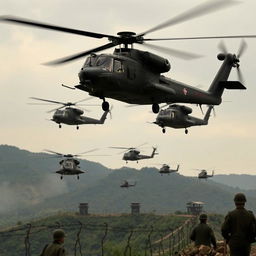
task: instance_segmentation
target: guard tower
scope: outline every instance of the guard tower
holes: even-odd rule
[[[88,203],[80,203],[79,208],[79,214],[82,215],[88,215],[89,214],[88,211]]]
[[[192,202],[188,202],[187,205],[187,213],[190,214],[195,215],[199,215],[201,212],[202,214],[203,208],[204,203],[202,202],[190,201]]]
[[[140,203],[131,203],[131,214],[134,215],[139,215],[140,213]]]

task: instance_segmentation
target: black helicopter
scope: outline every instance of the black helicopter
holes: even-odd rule
[[[127,180],[123,180],[125,181],[119,186],[122,188],[127,188],[136,186],[136,182],[132,183],[134,184],[129,183]]]
[[[199,171],[201,172],[198,174],[198,179],[206,179],[210,178],[214,176],[214,172],[213,170],[211,175],[209,175],[205,169]]]
[[[159,171],[159,172],[161,175],[162,176],[163,174],[167,174],[169,175],[171,173],[177,173],[179,169],[180,165],[179,166],[178,164],[176,169],[170,169],[170,166],[167,164],[163,164]]]
[[[227,1],[219,0],[214,1],[209,1],[197,6],[142,33],[137,33],[126,31],[119,32],[116,36],[62,27],[10,16],[1,16],[0,21],[31,26],[89,37],[100,39],[106,38],[109,42],[101,46],[47,63],[50,65],[56,65],[66,63],[89,55],[79,73],[79,84],[75,87],[103,100],[102,109],[105,111],[109,110],[109,104],[105,98],[111,98],[132,104],[139,104],[141,105],[152,104],[152,109],[154,113],[159,113],[159,103],[189,103],[213,105],[220,105],[224,89],[246,89],[242,83],[238,81],[227,81],[232,68],[237,68],[239,80],[242,80],[239,65],[239,59],[244,51],[246,44],[242,43],[237,55],[229,53],[224,47],[220,47],[222,52],[218,55],[218,59],[224,62],[207,91],[202,90],[174,80],[165,77],[161,74],[169,71],[171,66],[168,60],[149,52],[133,49],[133,44],[138,44],[149,48],[167,53],[174,57],[179,57],[185,59],[191,59],[199,57],[199,55],[153,45],[147,42],[162,41],[211,39],[232,38],[254,38],[256,35],[205,36],[200,37],[164,38],[145,38],[146,35],[155,31],[184,22],[191,19],[204,15],[230,5],[237,4],[232,0]],[[98,55],[95,53],[118,46],[121,47],[116,49],[113,54],[102,54]]]
[[[136,147],[111,147],[109,148],[120,149],[124,149],[126,150],[120,153],[122,153],[124,152],[123,158],[122,159],[126,161],[127,164],[129,160],[130,161],[136,161],[138,163],[139,160],[148,159],[153,158],[157,153],[156,152],[157,148],[155,147],[153,147],[153,151],[152,151],[151,155],[142,155],[138,149],[140,147],[148,143],[144,143]]]
[[[188,132],[187,128],[193,126],[197,126],[208,125],[208,122],[213,106],[209,106],[207,111],[203,119],[201,119],[188,115],[192,113],[192,108],[182,105],[181,105],[174,104],[169,106],[169,107],[165,109],[161,109],[156,118],[156,121],[152,123],[156,124],[162,128],[162,132],[165,133],[166,131],[165,127],[180,128],[185,128],[185,134],[189,133]]]
[[[33,99],[50,103],[62,105],[62,106],[49,111],[47,112],[49,113],[55,111],[51,120],[59,124],[59,128],[62,128],[61,124],[74,125],[76,125],[76,128],[79,129],[79,125],[86,124],[104,124],[105,121],[108,113],[111,111],[109,110],[104,112],[101,117],[100,119],[95,119],[90,117],[84,116],[82,116],[84,112],[83,110],[76,108],[72,107],[83,101],[88,100],[88,98],[83,100],[78,101],[73,103],[71,102],[67,102],[67,103],[56,101],[44,99],[33,97],[30,98]],[[98,106],[96,105],[88,105],[88,104],[84,106]],[[61,111],[62,108],[66,108],[62,110]]]
[[[54,154],[55,157],[60,158],[64,158],[59,162],[60,166],[60,169],[54,173],[61,174],[60,179],[63,179],[63,176],[66,175],[77,175],[77,179],[79,179],[79,175],[85,173],[85,170],[81,170],[79,165],[80,163],[80,161],[74,158],[77,157],[78,157],[87,153],[96,151],[98,149],[94,149],[78,154],[74,155],[70,154],[64,154],[60,153],[50,150],[43,150],[49,153]]]

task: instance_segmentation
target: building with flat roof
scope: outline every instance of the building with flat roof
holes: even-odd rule
[[[201,214],[203,210],[203,206],[204,204],[203,202],[195,201],[190,201],[192,202],[188,202],[187,205],[187,212],[188,214],[197,215]]]

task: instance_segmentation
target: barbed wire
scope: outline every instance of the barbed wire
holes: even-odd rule
[[[5,238],[24,237],[25,256],[31,256],[31,240],[34,236],[43,232],[51,230],[52,231],[57,228],[62,228],[75,233],[76,237],[73,249],[74,256],[82,256],[81,234],[83,233],[83,235],[94,232],[102,233],[100,246],[101,252],[101,256],[104,256],[106,250],[105,245],[109,232],[118,233],[119,237],[121,232],[127,235],[127,240],[123,252],[123,256],[132,256],[132,245],[131,241],[134,235],[142,233],[146,236],[145,243],[145,256],[156,256],[162,256],[166,255],[170,256],[175,255],[175,252],[180,251],[186,247],[190,242],[189,236],[196,222],[196,218],[191,217],[174,230],[170,227],[162,228],[156,228],[151,225],[147,226],[111,226],[107,223],[98,224],[90,223],[84,223],[80,221],[65,224],[57,222],[53,224],[37,224],[30,223],[7,230],[0,231],[0,238],[4,239]],[[158,240],[152,241],[152,237],[153,233],[155,238],[159,238]]]

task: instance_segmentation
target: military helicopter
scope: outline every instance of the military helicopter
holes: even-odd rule
[[[111,111],[109,110],[104,112],[100,119],[96,119],[84,116],[82,116],[84,112],[83,110],[76,108],[70,106],[74,106],[83,101],[88,100],[88,98],[83,100],[78,101],[73,103],[71,102],[67,102],[67,103],[56,101],[38,98],[34,97],[29,97],[32,99],[51,103],[56,104],[62,105],[62,106],[49,111],[47,112],[49,113],[55,111],[51,120],[59,124],[59,128],[62,128],[61,124],[63,123],[69,125],[76,125],[77,130],[79,129],[79,125],[84,124],[104,124],[107,114]],[[96,105],[84,105],[87,106],[98,106]],[[65,108],[64,111],[60,109]]]
[[[202,169],[204,170],[199,170],[200,172],[198,175],[198,179],[206,179],[210,178],[214,176],[214,172],[213,170],[211,175],[208,174],[206,170]]]
[[[159,172],[161,175],[162,176],[164,174],[168,174],[178,172],[180,165],[178,164],[176,169],[170,169],[170,166],[166,164],[163,164],[159,171]]]
[[[152,123],[159,125],[162,129],[162,132],[165,133],[166,131],[165,127],[180,128],[185,128],[185,134],[189,133],[188,132],[187,128],[193,126],[195,126],[208,125],[208,121],[210,116],[211,111],[213,108],[213,106],[209,106],[207,111],[203,119],[201,119],[188,115],[192,113],[192,109],[189,107],[181,105],[174,104],[169,106],[169,107],[165,109],[161,109],[156,118],[156,121]]]
[[[146,144],[147,143],[145,143],[135,147],[129,147],[131,148],[123,147],[111,147],[109,148],[120,149],[125,149],[125,151],[121,152],[121,153],[125,152],[122,159],[126,161],[127,164],[129,160],[130,161],[137,161],[137,164],[139,160],[148,159],[153,158],[157,153],[156,152],[157,148],[155,147],[153,147],[153,151],[152,151],[151,155],[141,155],[139,150],[137,149],[140,147]]]
[[[63,179],[63,176],[66,175],[77,175],[77,179],[79,179],[79,175],[84,173],[86,172],[85,170],[81,170],[79,165],[80,163],[80,161],[76,159],[75,158],[86,154],[90,152],[96,151],[98,149],[94,149],[78,154],[74,155],[70,154],[64,154],[49,150],[46,149],[45,151],[54,155],[54,157],[60,158],[64,158],[59,162],[60,165],[60,169],[54,173],[61,174],[60,179]]]
[[[119,186],[122,188],[127,188],[131,187],[136,186],[136,182],[132,183],[134,184],[129,183],[127,180],[123,180],[125,181]]]
[[[117,32],[117,35],[111,35],[68,28],[39,22],[11,16],[1,16],[0,21],[5,22],[30,26],[51,30],[74,34],[99,39],[106,38],[109,42],[98,47],[53,61],[45,64],[56,65],[67,63],[89,55],[79,73],[79,84],[74,86],[77,88],[103,100],[102,109],[105,111],[109,110],[109,104],[106,98],[111,98],[131,104],[137,104],[144,105],[151,104],[153,113],[159,113],[159,103],[188,103],[214,105],[220,105],[224,89],[247,89],[241,82],[242,76],[239,67],[239,60],[246,47],[246,43],[242,43],[237,55],[229,53],[224,47],[221,47],[221,52],[217,57],[223,63],[207,91],[202,90],[166,77],[161,74],[169,71],[171,66],[168,60],[152,53],[145,51],[138,50],[133,48],[133,44],[137,44],[178,57],[185,59],[191,59],[199,57],[199,55],[159,46],[153,45],[147,42],[160,41],[217,39],[226,38],[254,38],[256,35],[203,36],[199,37],[144,38],[146,35],[164,28],[175,25],[237,3],[236,1],[230,0],[225,1],[221,0],[210,0],[170,19],[141,33],[126,31]],[[227,81],[233,67],[237,68],[239,81]],[[97,54],[95,53],[118,46],[120,47],[115,49],[113,54]]]

